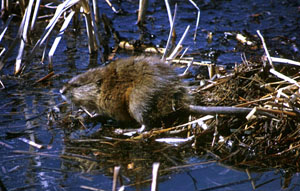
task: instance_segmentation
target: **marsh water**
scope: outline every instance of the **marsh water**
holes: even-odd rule
[[[110,127],[99,122],[87,122],[81,125],[78,120],[70,121],[65,121],[70,115],[71,105],[60,105],[63,101],[58,90],[71,78],[75,75],[102,64],[98,56],[90,55],[88,51],[88,44],[85,26],[83,19],[79,32],[75,33],[71,27],[67,30],[54,56],[53,64],[54,76],[42,82],[36,81],[48,74],[48,60],[41,61],[42,51],[38,51],[21,76],[13,76],[13,69],[18,49],[10,56],[1,72],[1,81],[5,84],[5,89],[0,90],[0,186],[2,190],[112,190],[113,170],[115,166],[121,166],[121,178],[126,190],[151,190],[152,164],[156,162],[160,163],[160,175],[158,181],[158,190],[253,190],[254,181],[257,190],[281,190],[288,180],[287,190],[300,190],[299,175],[296,171],[287,178],[288,169],[262,168],[257,167],[254,171],[247,172],[241,169],[215,162],[214,157],[208,153],[202,153],[184,145],[170,145],[148,141],[135,142],[121,141],[108,136]],[[192,41],[197,17],[197,9],[188,1],[179,0],[170,2],[171,8],[178,4],[177,16],[175,25],[176,33],[180,37],[188,25],[192,26],[183,44],[184,47],[189,47],[188,54],[198,61],[209,61],[224,66],[229,70],[237,63],[241,63],[241,54],[245,53],[247,58],[260,57],[265,52],[260,48],[254,50],[242,44],[234,38],[233,34],[239,33],[249,36],[256,36],[256,30],[260,30],[266,41],[271,55],[299,61],[300,32],[300,2],[296,0],[271,1],[259,0],[254,1],[246,0],[207,0],[195,1],[201,11],[200,23],[198,28],[196,41]],[[129,40],[138,39],[142,33],[146,42],[156,45],[165,46],[169,31],[169,22],[164,1],[154,0],[150,1],[146,18],[146,25],[142,32],[136,24],[138,4],[135,0],[111,1],[116,8],[122,10],[120,14],[115,14],[105,1],[99,1],[98,6],[100,13],[105,13],[112,22],[115,29],[124,38]],[[7,47],[16,35],[20,21],[16,19],[11,24],[0,46]],[[115,58],[141,54],[133,51],[119,50]],[[33,141],[43,146],[40,148],[33,147],[23,141],[27,139]],[[208,41],[207,34],[212,32],[212,39]],[[0,21],[0,29],[3,30],[4,21]],[[41,20],[41,32],[44,26]]]

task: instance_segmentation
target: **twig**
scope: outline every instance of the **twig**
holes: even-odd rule
[[[241,58],[242,62],[248,66],[249,64],[249,63],[246,57],[245,53],[244,51],[241,55]]]
[[[248,168],[245,169],[245,170],[248,176],[249,180],[251,180],[252,189],[255,190],[256,189],[255,185],[255,181],[254,181]]]
[[[154,140],[157,142],[163,142],[168,144],[177,145],[183,143],[185,143],[194,139],[194,135],[191,136],[187,138],[159,138]]]
[[[300,87],[299,83],[293,79],[288,77],[288,76],[285,75],[276,71],[276,70],[272,68],[271,70],[270,68],[270,73],[271,73],[282,79],[295,85],[299,87]]]
[[[247,120],[249,121],[254,118],[256,117],[254,116],[257,111],[257,109],[255,106],[249,113],[246,117]]]
[[[18,139],[30,145],[39,149],[40,149],[44,146],[39,144],[38,144],[32,141],[25,138],[20,138]]]
[[[201,62],[193,61],[192,65],[203,66],[207,66],[211,65],[211,61],[203,61]],[[178,63],[189,64],[190,62],[190,60],[176,59],[172,59],[173,64],[174,63]]]
[[[300,66],[300,62],[295,61],[288,59],[283,58],[271,57],[271,59],[273,62],[284,63],[293,65]]]
[[[187,164],[183,165],[177,165],[173,167],[170,167],[166,169],[163,169],[161,170],[162,172],[171,171],[177,170],[185,168],[197,167],[206,165],[207,164],[215,163],[218,161],[214,160],[207,160],[209,161],[205,161],[196,163]]]
[[[14,147],[8,144],[1,141],[0,140],[0,145],[3,146],[4,146],[10,149],[13,149]]]
[[[224,189],[234,185],[236,186],[237,185],[243,184],[249,182],[258,180],[258,178],[254,178],[252,179],[245,179],[237,181],[231,182],[228,183],[215,186],[211,186],[206,188],[200,189],[199,191],[217,190],[226,190]]]
[[[99,189],[94,187],[82,185],[79,187],[87,190],[96,191],[105,191],[107,190]]]
[[[188,45],[187,49],[186,47],[179,59],[180,60],[183,58],[190,47]],[[193,56],[191,60],[194,60]]]
[[[38,83],[48,79],[49,78],[54,75],[54,72],[53,71],[51,72],[45,76],[36,81],[35,83]]]
[[[178,76],[185,76],[187,72],[193,63],[193,59],[190,61],[189,62],[187,65],[187,67],[183,73]]]
[[[253,104],[254,103],[265,101],[273,99],[273,97],[272,96],[268,96],[268,97],[257,99],[258,100],[248,101],[248,102],[236,105],[234,106],[237,107],[242,107]]]
[[[161,134],[163,133],[172,131],[182,127],[185,127],[189,125],[196,124],[196,123],[204,130],[206,130],[210,128],[203,122],[209,120],[214,118],[215,117],[211,115],[207,115],[207,116],[202,117],[198,119],[191,121],[187,123],[182,124],[174,127],[172,127],[165,129],[154,130],[150,132],[149,131],[149,135],[156,135]],[[129,141],[142,139],[146,135],[145,133],[137,136],[132,139],[129,139]]]

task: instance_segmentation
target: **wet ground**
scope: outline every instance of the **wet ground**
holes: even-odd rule
[[[289,181],[287,190],[300,190],[298,172],[289,177],[286,169],[257,169],[248,173],[243,169],[237,169],[217,163],[212,155],[182,145],[173,146],[145,141],[137,143],[119,141],[107,138],[110,129],[98,123],[87,122],[85,128],[76,121],[64,121],[69,114],[71,106],[67,105],[60,106],[58,112],[55,107],[64,101],[60,98],[59,90],[63,84],[73,76],[90,68],[100,65],[99,58],[88,54],[86,31],[82,21],[82,27],[78,34],[72,32],[71,28],[66,33],[54,57],[54,76],[48,80],[40,83],[35,82],[48,73],[47,64],[47,59],[41,63],[41,51],[37,54],[21,76],[12,76],[17,48],[1,72],[1,80],[7,88],[0,90],[0,188],[11,190],[91,190],[91,187],[104,190],[111,190],[113,170],[115,166],[121,165],[121,172],[123,184],[128,186],[124,190],[150,190],[151,183],[152,163],[160,162],[159,190],[253,190],[253,183],[258,190],[279,190]],[[183,44],[185,48],[190,47],[187,54],[194,57],[196,61],[209,61],[225,66],[229,69],[236,63],[241,63],[241,54],[245,53],[247,58],[260,57],[263,53],[263,49],[250,47],[242,44],[235,39],[234,34],[240,33],[251,38],[256,38],[256,30],[260,30],[265,39],[272,56],[283,57],[299,61],[300,31],[300,2],[293,0],[279,1],[249,0],[213,1],[195,1],[201,10],[201,17],[196,41],[192,40],[196,22],[197,10],[187,1],[171,1],[171,7],[178,3],[177,19],[175,28],[178,36],[182,35],[187,25],[192,26]],[[110,18],[116,31],[123,37],[129,40],[138,39],[142,31],[135,25],[137,16],[138,2],[128,0],[126,1],[111,1],[115,7],[122,10],[122,14],[114,14],[104,1],[99,1],[99,10]],[[169,32],[169,25],[164,1],[150,1],[144,34],[146,42],[164,46]],[[1,46],[7,47],[15,36],[20,22],[16,21],[11,24]],[[119,51],[115,57],[128,56],[141,53],[129,51]],[[43,147],[37,148],[24,143],[24,139],[32,140]],[[206,35],[212,32],[212,41],[208,40]],[[1,32],[5,22],[0,21]]]

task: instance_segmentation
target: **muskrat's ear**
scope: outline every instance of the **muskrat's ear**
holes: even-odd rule
[[[76,88],[81,86],[84,84],[79,83],[76,81],[74,82],[72,82],[68,85],[71,87]]]

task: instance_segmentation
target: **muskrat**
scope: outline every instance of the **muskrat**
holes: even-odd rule
[[[251,111],[251,108],[215,107],[193,106],[193,97],[189,94],[186,87],[175,72],[173,67],[156,57],[152,57],[139,56],[120,59],[112,62],[106,66],[92,69],[71,79],[60,91],[67,99],[72,101],[76,105],[81,107],[90,112],[95,112],[100,115],[107,116],[125,124],[137,124],[144,125],[148,128],[159,126],[169,121],[174,122],[180,118],[185,118],[192,113],[203,114],[246,113]]]

